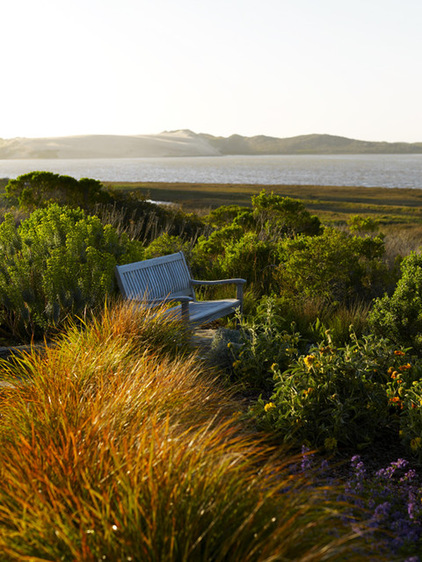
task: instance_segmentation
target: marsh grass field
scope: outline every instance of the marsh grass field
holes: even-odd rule
[[[250,206],[251,196],[256,195],[263,189],[283,197],[290,197],[302,200],[309,211],[316,214],[325,222],[340,223],[345,222],[350,215],[358,214],[375,218],[382,224],[412,225],[422,220],[422,190],[401,188],[324,186],[310,185],[279,185],[180,183],[116,182],[104,182],[104,185],[113,189],[137,192],[145,195],[152,200],[172,202],[181,206],[185,211],[202,210],[208,211],[223,205],[231,205]]]

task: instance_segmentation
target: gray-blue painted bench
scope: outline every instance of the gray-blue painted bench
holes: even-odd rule
[[[172,306],[168,313],[173,314],[191,326],[197,326],[221,318],[234,312],[238,309],[242,312],[243,300],[243,287],[247,280],[239,278],[209,281],[196,280],[192,278],[183,252],[178,252],[173,254],[115,267],[115,272],[117,281],[120,291],[125,298],[139,301],[149,306],[158,305],[162,303],[169,303],[180,302],[180,305]],[[194,287],[200,285],[211,286],[225,284],[234,284],[236,288],[236,298],[207,301],[196,301]]]

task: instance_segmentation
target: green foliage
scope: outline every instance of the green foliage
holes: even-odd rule
[[[141,259],[143,251],[139,243],[129,241],[127,237],[118,235],[111,226],[103,226],[97,217],[86,215],[81,209],[72,209],[54,204],[46,208],[35,211],[17,228],[11,215],[7,215],[0,227],[0,247],[3,257],[0,267],[0,305],[4,320],[15,335],[31,334],[39,335],[44,331],[61,325],[68,314],[81,314],[85,309],[101,305],[106,297],[114,291],[114,268],[117,263],[123,263]]]
[[[232,242],[236,242],[241,239],[244,233],[243,229],[239,225],[231,224],[214,231],[208,236],[201,236],[198,240],[195,249],[195,253],[199,259],[201,255],[212,265],[215,260],[225,252],[226,244]]]
[[[238,240],[227,241],[224,250],[224,254],[218,257],[216,263],[218,269],[223,277],[241,277],[247,279],[249,283],[261,287],[262,292],[268,289],[272,278],[271,266],[275,253],[275,247],[271,242],[260,239],[258,235],[252,232],[248,232]]]
[[[358,215],[351,215],[347,221],[347,224],[351,232],[364,233],[372,233],[377,231],[379,227],[376,221],[370,217],[365,217]]]
[[[211,211],[205,218],[206,221],[214,227],[219,228],[226,226],[230,223],[237,220],[238,217],[243,216],[248,216],[252,219],[252,210],[246,207],[242,207],[238,205],[223,205]]]
[[[351,333],[361,336],[367,332],[367,318],[370,304],[359,301],[353,302],[349,304],[332,302],[328,303],[323,298],[315,297],[303,297],[299,299],[295,296],[284,295],[280,297],[270,296],[265,296],[260,299],[255,299],[254,313],[262,314],[266,309],[270,300],[273,304],[274,312],[277,317],[280,329],[289,330],[292,323],[304,340],[314,344],[325,337],[325,332],[329,331],[332,341],[338,346],[349,342]]]
[[[177,236],[172,236],[167,233],[163,233],[152,241],[145,249],[144,254],[144,259],[149,259],[182,251],[188,255],[189,243],[185,241],[181,238]]]
[[[403,444],[407,449],[408,454],[422,460],[422,365],[421,360],[409,354],[409,350],[395,350],[400,363],[390,366],[387,372],[389,379],[387,386],[387,393],[391,412],[394,413],[400,424],[400,437]]]
[[[370,326],[375,333],[391,338],[396,343],[413,346],[418,352],[422,351],[422,255],[414,252],[401,261],[401,276],[392,295],[385,295],[381,298],[376,299],[369,317]]]
[[[321,224],[318,217],[312,215],[307,211],[303,202],[289,197],[282,197],[273,193],[267,194],[264,189],[257,195],[252,197],[252,201],[253,215],[258,227],[269,234],[274,234],[277,232],[282,235],[293,236],[301,233],[306,234],[311,236],[320,234],[321,228]]]
[[[296,445],[305,444],[309,446],[331,450],[338,448],[359,449],[370,446],[378,438],[396,439],[398,435],[398,418],[390,408],[388,384],[391,369],[399,370],[403,360],[400,350],[395,350],[388,340],[367,336],[360,340],[356,338],[350,345],[336,348],[329,339],[310,349],[308,353],[292,363],[287,370],[276,369],[274,392],[269,401],[259,400],[252,412],[261,427],[276,432],[283,442]]]
[[[400,433],[401,439],[409,454],[417,458],[420,463],[422,460],[422,384],[420,368],[418,369],[409,363],[411,367],[410,373],[404,373],[399,371],[396,375],[396,380],[390,384],[390,400],[397,409],[400,420]],[[415,370],[419,371],[417,380],[414,380]]]
[[[285,369],[293,357],[297,356],[300,342],[300,335],[295,331],[293,326],[288,330],[280,329],[280,319],[275,313],[274,302],[270,298],[267,302],[267,307],[250,322],[242,320],[232,340],[226,343],[226,350],[218,350],[227,353],[226,364],[230,379],[250,390],[259,391],[267,391],[272,390],[273,384],[274,369]]]
[[[213,232],[208,238],[201,237],[193,250],[192,257],[195,271],[198,275],[209,279],[239,277],[247,279],[249,289],[253,286],[261,294],[270,288],[273,274],[272,268],[276,247],[273,242],[261,238],[257,233],[250,231],[245,233],[241,226],[233,224]]]
[[[15,179],[10,179],[5,188],[5,197],[10,203],[19,205],[20,208],[31,211],[40,207],[45,207],[54,202],[64,205],[77,206],[86,206],[100,200],[104,199],[105,195],[102,191],[102,184],[97,180],[87,178],[83,178],[79,181],[72,177],[43,171],[34,171],[19,176]]]
[[[301,236],[294,239],[284,239],[279,242],[278,247],[280,266],[277,272],[277,280],[281,294],[300,295],[300,298],[319,298],[329,302],[337,302],[346,303],[357,300],[370,299],[381,292],[388,276],[387,268],[382,259],[384,246],[382,238],[377,238],[352,236],[333,228],[325,228],[322,236]]]

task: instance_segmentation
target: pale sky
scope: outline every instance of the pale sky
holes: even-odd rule
[[[165,130],[186,129],[220,136],[264,134],[281,138],[313,133],[326,133],[365,140],[422,142],[422,0],[11,0],[1,7],[0,138],[61,136],[84,134],[155,134]]]

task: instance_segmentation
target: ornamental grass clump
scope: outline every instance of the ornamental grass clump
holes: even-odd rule
[[[35,351],[10,363],[1,363],[0,422],[0,559],[5,561],[96,560],[131,561],[178,561],[361,560],[367,546],[340,523],[341,505],[331,501],[334,490],[312,486],[307,475],[292,475],[286,469],[287,461],[257,438],[238,415],[239,405],[202,365],[196,354],[190,354],[174,340],[174,323],[133,306],[105,309],[103,317],[80,328],[72,327],[39,355]]]

